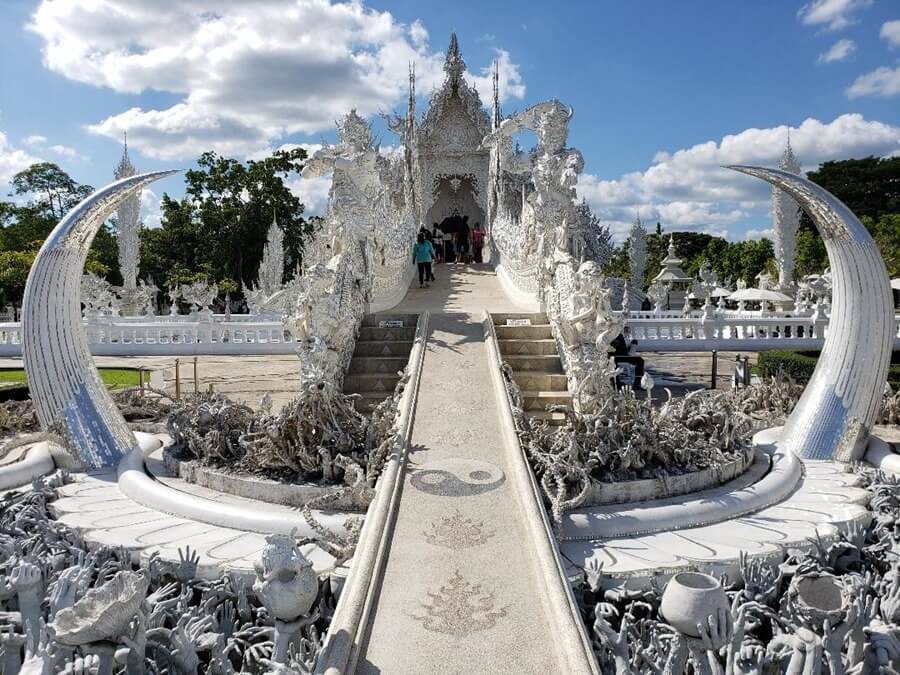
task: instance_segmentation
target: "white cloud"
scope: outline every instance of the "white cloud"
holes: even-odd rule
[[[332,181],[331,174],[315,178],[304,178],[293,173],[286,181],[287,186],[295,196],[299,198],[305,206],[304,216],[308,218],[312,216],[323,215],[325,210]],[[308,157],[312,157],[315,152],[322,148],[322,144],[282,144],[276,150],[286,150],[301,147],[306,151]],[[252,157],[249,159],[260,159],[271,154],[272,148],[258,157]],[[392,148],[389,146],[381,148],[384,153],[389,154]]]
[[[880,32],[880,36],[883,40],[887,41],[890,46],[895,47],[900,47],[900,20],[894,20],[883,23]]]
[[[33,163],[41,161],[38,157],[33,156],[21,149],[13,147],[9,142],[5,133],[0,130],[0,185],[4,185],[8,184],[16,173],[25,169]]]
[[[161,227],[161,199],[152,189],[144,188],[141,193],[139,218],[145,228],[154,229]]]
[[[443,80],[443,53],[430,49],[428,32],[420,20],[405,26],[389,13],[370,9],[359,0],[336,4],[323,0],[202,0],[158,0],[151,4],[124,0],[73,0],[64,3],[43,0],[33,15],[30,28],[44,40],[43,61],[48,68],[70,79],[130,94],[153,90],[177,95],[180,99],[171,107],[156,109],[131,108],[89,126],[90,131],[119,140],[126,129],[131,144],[146,155],[163,160],[188,159],[209,148],[224,154],[245,156],[272,145],[288,134],[320,132],[332,128],[333,120],[354,106],[363,116],[390,109],[406,95],[408,63],[414,62],[422,91]],[[525,92],[516,66],[510,63],[506,95],[515,96]]]
[[[509,52],[502,49],[496,49],[499,76],[498,81],[500,102],[504,103],[511,98],[523,99],[525,95],[526,88],[521,76],[518,65],[512,62]],[[483,103],[490,105],[493,99],[493,90],[492,69],[490,65],[481,69],[481,75],[476,76],[469,73],[467,79],[478,91]]]
[[[50,145],[48,149],[54,154],[65,159],[72,160],[85,160],[86,157],[73,148],[69,146],[58,144]]]
[[[840,39],[825,52],[818,57],[818,62],[823,63],[828,63],[842,61],[849,57],[856,50],[856,45],[854,41],[850,39]]]
[[[27,145],[31,146],[44,145],[48,140],[46,136],[38,135],[31,135],[25,138],[24,138],[22,142]]]
[[[858,77],[846,91],[847,97],[854,98],[869,96],[890,97],[900,94],[900,66],[892,68],[888,67],[882,67]]]
[[[756,240],[765,238],[769,239],[773,239],[774,235],[774,231],[771,227],[767,229],[749,229],[744,232],[744,240]]]
[[[763,216],[768,207],[769,189],[767,184],[721,167],[733,164],[777,166],[786,141],[787,126],[764,129],[753,128],[674,152],[657,152],[649,169],[626,174],[614,180],[606,180],[590,174],[583,175],[579,181],[578,194],[586,198],[597,215],[610,224],[614,235],[622,239],[639,209],[642,220],[650,223],[661,222],[664,227],[702,231],[735,231],[742,222]],[[791,130],[791,142],[795,152],[807,168],[814,168],[823,161],[872,155],[885,156],[900,151],[900,127],[865,119],[859,113],[844,114],[827,123],[811,118]]]
[[[413,44],[418,48],[427,48],[429,38],[429,34],[421,20],[417,19],[410,25],[410,38]]]
[[[824,28],[831,31],[840,30],[855,22],[854,13],[871,6],[873,0],[812,0],[798,10],[798,18],[806,25]]]
[[[287,181],[287,185],[291,192],[299,198],[305,206],[304,216],[307,217],[324,215],[332,180],[331,174],[314,178],[293,177]]]

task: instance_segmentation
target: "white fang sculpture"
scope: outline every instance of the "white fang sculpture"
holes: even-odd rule
[[[152,182],[176,172],[162,171],[128,177],[96,191],[68,212],[45,241],[32,266],[26,286],[22,310],[24,363],[37,417],[43,429],[61,432],[86,465],[93,468],[115,466],[123,455],[136,446],[135,439],[101,381],[88,348],[81,317],[80,300],[81,281],[88,252],[94,237],[105,220],[124,202]]]
[[[894,328],[892,295],[885,263],[877,246],[866,229],[848,207],[830,193],[807,179],[786,171],[744,166],[731,166],[734,170],[763,179],[792,196],[808,213],[824,240],[833,276],[833,306],[828,335],[816,368],[799,402],[785,424],[781,439],[782,447],[806,459],[829,459],[847,461],[858,459],[864,449],[865,440],[879,407],[890,360]]]

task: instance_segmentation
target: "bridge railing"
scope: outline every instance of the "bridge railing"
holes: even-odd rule
[[[95,355],[262,354],[293,353],[295,348],[293,337],[284,328],[279,316],[215,315],[199,321],[188,315],[152,317],[101,317],[84,321],[89,346]],[[640,351],[708,351],[712,349],[754,351],[782,348],[820,348],[828,332],[828,317],[794,316],[649,316],[642,312],[625,322],[631,338],[637,340]],[[0,326],[0,356],[21,357],[22,331],[20,322],[2,322]],[[900,316],[895,316],[895,339],[900,349]]]

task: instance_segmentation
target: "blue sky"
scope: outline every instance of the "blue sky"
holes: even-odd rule
[[[586,169],[578,190],[620,236],[638,209],[645,220],[660,219],[665,229],[709,231],[736,239],[762,235],[769,226],[767,188],[717,167],[730,162],[776,163],[790,125],[794,148],[807,170],[827,159],[900,153],[900,3],[895,0],[754,0],[647,0],[643,2],[382,2],[331,4],[324,0],[199,0],[72,0],[65,2],[6,0],[0,22],[0,191],[13,173],[36,159],[56,160],[78,180],[99,186],[108,180],[119,155],[121,131],[128,129],[133,160],[140,170],[186,166],[205,148],[240,157],[255,156],[286,143],[314,144],[333,137],[330,122],[353,105],[368,114],[402,108],[407,61],[417,63],[420,113],[441,76],[440,63],[451,31],[456,31],[469,68],[481,90],[487,90],[486,67],[500,58],[506,112],[554,97],[575,107],[569,142],[585,155]],[[315,213],[324,207],[327,180],[294,182]],[[160,192],[181,193],[180,179],[172,177],[144,196],[145,217],[152,224]]]

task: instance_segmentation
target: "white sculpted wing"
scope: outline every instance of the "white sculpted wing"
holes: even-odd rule
[[[803,458],[843,460],[858,459],[863,449],[862,443],[876,416],[888,370],[893,339],[893,306],[889,278],[881,253],[866,229],[848,207],[827,191],[803,177],[781,170],[742,166],[730,166],[734,170],[763,179],[791,195],[810,216],[824,240],[833,276],[833,307],[827,336],[818,364],[800,400],[785,425],[782,436],[782,445]]]
[[[81,318],[80,291],[85,262],[94,237],[104,222],[124,201],[147,185],[175,171],[161,171],[127,177],[98,190],[70,210],[48,237],[34,261],[27,281],[22,310],[24,363],[35,410],[42,428],[65,434],[85,465],[95,468],[114,466],[123,455],[137,445],[136,441],[101,381],[88,348]]]

